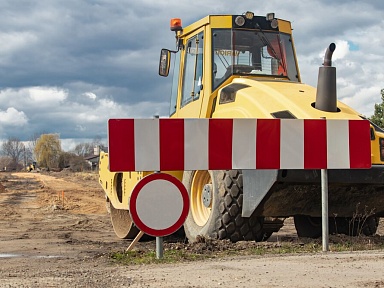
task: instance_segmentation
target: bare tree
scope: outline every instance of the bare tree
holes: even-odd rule
[[[76,145],[73,151],[73,152],[79,156],[84,156],[82,157],[90,156],[94,154],[94,149],[95,147],[99,147],[100,149],[104,150],[105,148],[101,141],[102,138],[99,136],[95,136],[95,137],[92,142],[80,143]]]
[[[33,133],[35,134],[31,135],[30,139],[27,146],[28,146],[27,150],[29,151],[29,155],[28,155],[32,161],[32,162],[37,160],[37,158],[34,152],[35,150],[36,144],[41,135],[46,133]]]
[[[4,171],[8,169],[9,169],[10,166],[12,162],[12,159],[8,156],[1,156],[0,159],[0,170]]]
[[[99,147],[100,149],[101,150],[106,151],[106,147],[102,144],[102,138],[100,136],[96,136],[94,139],[92,145],[93,143],[93,147]]]
[[[74,151],[78,156],[84,156],[82,157],[88,156],[93,154],[93,147],[92,143],[80,143],[75,146]]]
[[[23,156],[25,155],[25,148],[24,144],[20,141],[20,139],[14,137],[10,137],[7,141],[2,144],[2,148],[3,154],[10,157],[12,161],[11,164],[12,165],[16,168],[21,160],[23,160]]]

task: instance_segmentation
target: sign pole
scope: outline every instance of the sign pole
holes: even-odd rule
[[[158,259],[162,259],[163,257],[163,237],[156,237],[156,258]]]
[[[163,257],[163,237],[157,236],[156,239],[156,258],[158,259],[162,259]],[[153,116],[155,119],[159,119],[159,115],[155,115]],[[160,173],[160,171],[155,171],[155,173]]]
[[[328,252],[329,250],[329,231],[328,200],[328,170],[326,169],[321,169],[321,188],[322,210],[322,251],[324,252]],[[325,120],[325,117],[321,117],[321,118]]]
[[[329,232],[328,201],[328,173],[327,169],[321,169],[321,180],[322,202],[322,251],[325,252],[329,251]]]

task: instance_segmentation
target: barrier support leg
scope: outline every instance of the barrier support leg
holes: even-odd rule
[[[136,244],[141,238],[144,234],[144,232],[142,231],[140,231],[137,236],[136,236],[132,242],[126,250],[126,252],[131,251]]]

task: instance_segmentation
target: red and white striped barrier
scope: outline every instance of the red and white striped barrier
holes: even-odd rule
[[[367,120],[279,119],[109,119],[109,157],[110,171],[147,171],[198,170],[253,169],[338,169],[371,168],[370,124]]]

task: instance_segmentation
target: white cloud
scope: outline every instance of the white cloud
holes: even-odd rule
[[[97,98],[96,94],[95,94],[92,92],[85,92],[87,93],[83,93],[82,95],[92,100],[95,100]]]
[[[339,59],[342,59],[346,57],[350,51],[350,47],[348,41],[342,40],[337,40],[335,44],[336,44],[336,50],[334,51],[332,59],[335,61]]]
[[[24,112],[16,110],[14,107],[10,107],[5,111],[0,111],[0,122],[2,125],[15,126],[22,126],[27,124],[28,123],[28,119]]]
[[[33,101],[40,104],[44,104],[45,106],[59,103],[64,100],[65,100],[67,96],[67,92],[61,89],[54,87],[30,87],[32,88],[27,88],[28,90],[29,95],[32,100]]]

